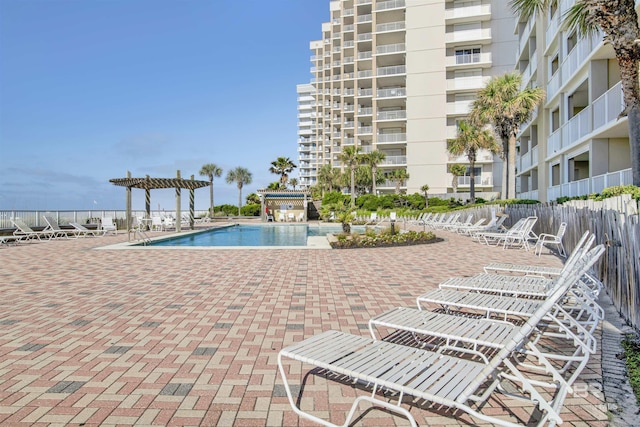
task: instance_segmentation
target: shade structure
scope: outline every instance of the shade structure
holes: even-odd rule
[[[267,221],[267,211],[277,220],[280,213],[293,214],[297,218],[296,214],[302,214],[302,220],[307,222],[307,209],[310,196],[310,192],[306,190],[277,190],[261,189],[256,191],[261,197],[261,216],[263,221]],[[284,220],[288,220],[288,216]]]
[[[180,207],[181,189],[188,189],[190,192],[190,225],[193,230],[194,218],[194,190],[200,188],[205,187],[210,185],[209,181],[195,180],[193,174],[190,179],[182,179],[179,170],[178,170],[175,178],[153,178],[149,176],[142,178],[137,178],[131,177],[131,173],[127,171],[127,177],[111,179],[108,181],[118,186],[126,187],[127,191],[126,212],[127,230],[131,231],[131,189],[136,188],[145,190],[145,206],[147,217],[151,217],[150,206],[150,190],[155,189],[163,189],[176,188],[176,230],[178,233],[181,229],[181,223],[180,219],[181,215]]]

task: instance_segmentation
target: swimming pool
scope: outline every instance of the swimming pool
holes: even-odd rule
[[[202,232],[155,241],[146,244],[146,246],[167,246],[171,247],[180,246],[186,247],[199,246],[243,246],[262,247],[307,246],[310,237],[322,237],[328,234],[338,233],[342,230],[340,225],[323,226],[303,224],[263,225],[240,225],[213,229]]]

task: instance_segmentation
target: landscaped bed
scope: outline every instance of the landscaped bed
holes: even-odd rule
[[[415,231],[406,231],[392,230],[392,228],[388,228],[378,231],[372,228],[367,228],[364,234],[354,233],[342,233],[328,236],[329,242],[333,249],[339,249],[365,248],[380,247],[387,247],[404,246],[435,243],[443,241],[443,239],[436,236],[433,232]]]

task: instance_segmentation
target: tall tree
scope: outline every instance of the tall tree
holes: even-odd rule
[[[378,165],[384,161],[386,157],[386,154],[378,150],[375,150],[368,153],[362,155],[362,159],[364,163],[371,168],[371,175],[372,179],[371,188],[371,194],[376,195],[377,191],[376,187],[377,175],[377,171]]]
[[[449,166],[449,171],[453,176],[452,184],[453,192],[457,194],[458,182],[458,177],[463,176],[465,176],[464,175],[466,171],[466,166],[459,164],[454,164]]]
[[[269,168],[269,172],[280,175],[280,183],[282,188],[285,188],[287,183],[289,174],[297,167],[288,157],[278,157],[275,161],[271,162],[271,167]]]
[[[425,200],[425,208],[428,208],[428,192],[430,188],[428,184],[424,184],[420,189],[424,194]]]
[[[229,184],[236,183],[239,192],[238,203],[238,216],[242,215],[241,214],[242,200],[242,190],[243,186],[252,182],[252,176],[251,172],[247,169],[242,167],[237,167],[227,172],[226,181]]]
[[[401,194],[401,188],[405,183],[408,178],[409,180],[409,175],[406,169],[397,169],[392,172],[389,177],[395,184],[395,194]]]
[[[289,180],[290,185],[294,188],[292,189],[295,190],[299,183],[297,178],[293,178]]]
[[[203,165],[199,172],[200,176],[206,176],[209,178],[210,186],[210,214],[212,218],[214,215],[214,190],[213,185],[214,177],[219,177],[222,175],[223,169],[219,167],[213,163],[210,163]]]
[[[469,117],[471,122],[480,129],[487,124],[491,124],[502,142],[507,162],[507,192],[501,196],[505,198],[515,198],[516,146],[516,137],[521,124],[528,121],[536,108],[544,100],[545,94],[542,88],[528,88],[521,90],[522,76],[518,73],[509,73],[499,76],[493,77],[484,88],[480,90],[474,103]]]
[[[577,0],[565,15],[569,30],[577,29],[582,35],[592,33],[600,29],[604,34],[604,42],[612,46],[619,66],[625,107],[620,116],[627,116],[629,125],[629,139],[633,185],[640,186],[640,87],[639,82],[640,68],[640,28],[635,7],[635,0]],[[514,11],[524,19],[528,19],[535,14],[545,13],[557,0],[511,0],[511,5]]]
[[[351,206],[354,207],[355,205],[355,200],[356,196],[355,191],[355,172],[356,168],[360,165],[362,161],[360,153],[360,148],[353,146],[345,146],[342,150],[338,158],[345,166],[349,168],[350,172],[350,184],[351,202]]]
[[[500,152],[500,146],[490,131],[481,129],[465,121],[461,121],[458,126],[456,138],[447,141],[447,149],[452,155],[459,156],[465,154],[470,164],[470,202],[475,204],[475,164],[477,160],[478,151],[483,150],[487,150],[492,153],[496,153]]]
[[[336,184],[337,170],[330,165],[326,164],[321,167],[318,171],[317,179],[318,185],[322,190],[323,196],[325,191],[332,192]]]

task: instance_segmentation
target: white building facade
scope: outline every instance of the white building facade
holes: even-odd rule
[[[456,136],[456,124],[468,114],[471,102],[490,77],[513,70],[518,46],[517,36],[513,31],[515,19],[504,1],[486,0],[332,0],[330,4],[330,22],[322,23],[322,39],[310,42],[312,67],[311,85],[298,85],[298,95],[300,183],[306,186],[317,184],[317,170],[325,164],[340,168],[339,156],[343,147],[355,146],[365,153],[378,149],[387,156],[380,167],[387,175],[402,167],[410,175],[403,189],[408,193],[418,192],[422,185],[428,184],[432,194],[452,192],[452,177],[447,166],[456,163],[469,165],[465,156],[450,157],[446,149],[446,140]],[[476,191],[500,191],[501,161],[489,153],[481,153],[476,166]],[[379,192],[394,192],[395,184],[390,180],[379,186]],[[469,177],[459,177],[459,191],[469,190]]]
[[[624,108],[619,69],[612,47],[603,45],[601,33],[583,37],[564,28],[562,18],[576,0],[560,0],[547,14],[516,23],[516,33],[519,39],[516,69],[523,74],[523,86],[542,87],[546,92],[546,99],[531,121],[523,126],[519,138],[519,150],[517,167],[518,197],[552,202],[560,197],[571,197],[601,192],[607,186],[632,184],[627,118],[617,118]]]

